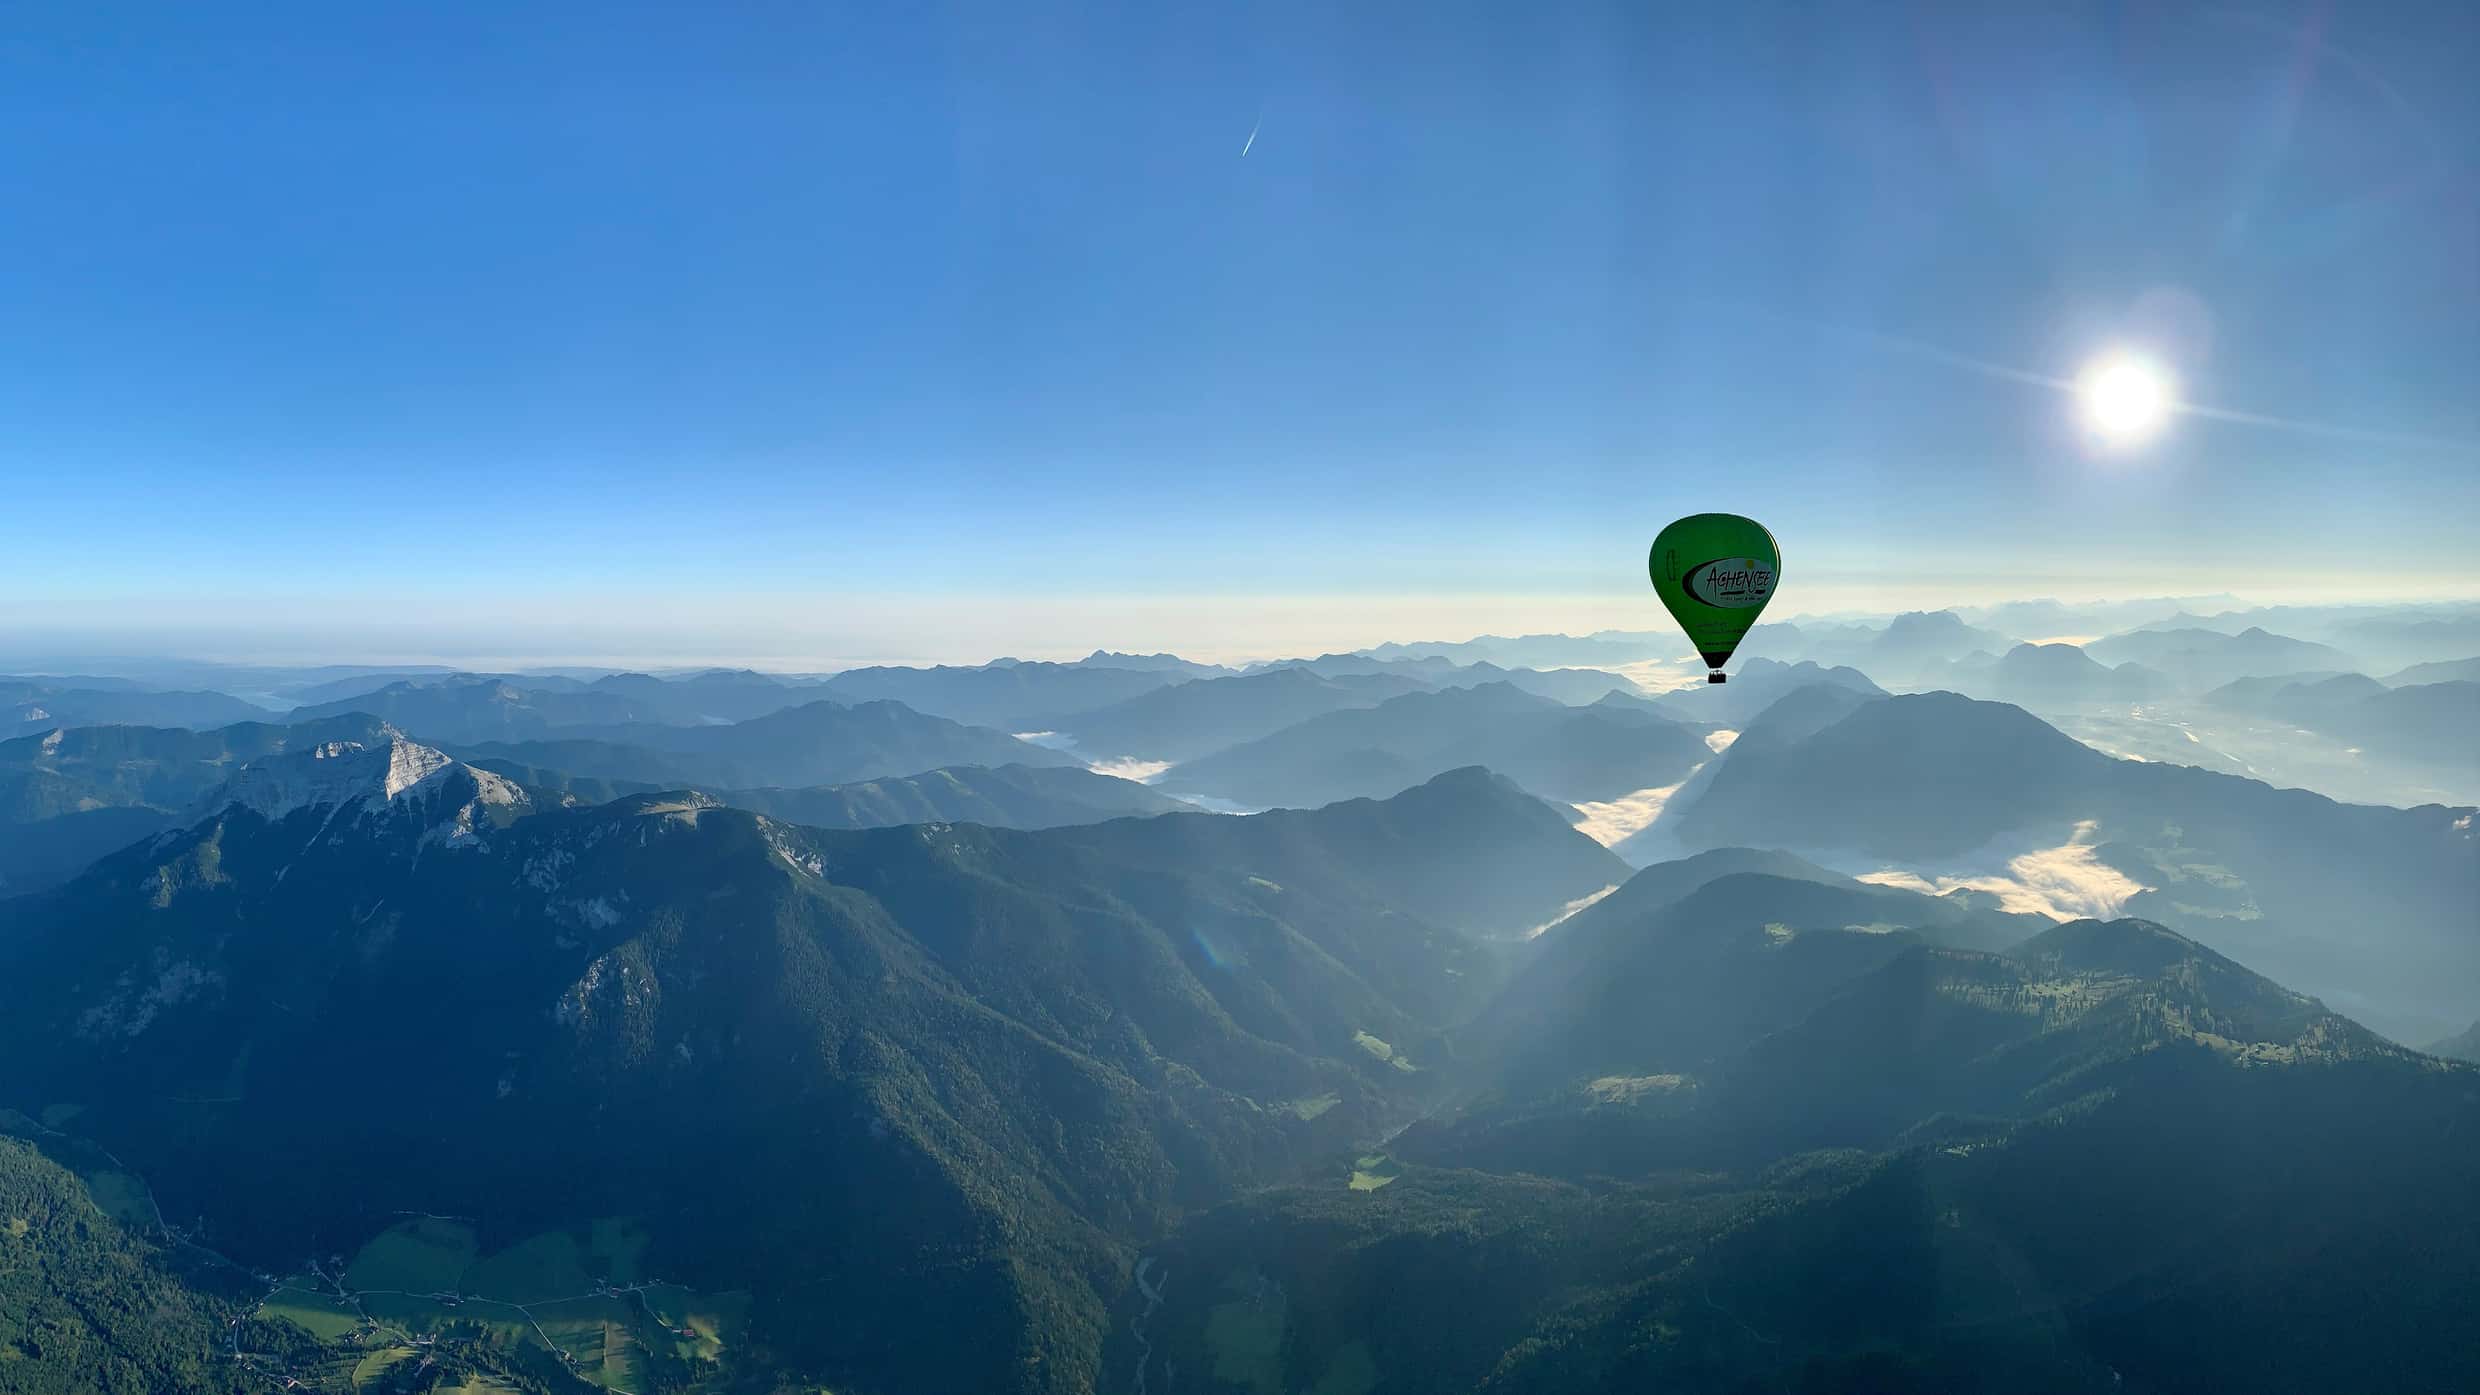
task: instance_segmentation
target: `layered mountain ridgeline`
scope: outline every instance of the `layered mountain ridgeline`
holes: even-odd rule
[[[2480,1021],[2475,1021],[2472,1026],[2457,1034],[2433,1043],[2427,1048],[2432,1054],[2464,1061],[2480,1062]]]
[[[807,691],[843,702],[894,701],[924,713],[1009,732],[1056,731],[1095,756],[1172,760],[1157,748],[1200,754],[1329,709],[1371,685],[1346,683],[1329,687],[1263,680],[1270,674],[1295,668],[1324,678],[1404,680],[1379,694],[1503,681],[1566,701],[1586,702],[1631,684],[1616,674],[1579,671],[1537,672],[1437,661],[1386,661],[1351,654],[1283,661],[1238,674],[1161,655],[1122,662],[1099,652],[1074,664],[1007,660],[976,666],[870,667],[840,672]],[[1227,684],[1199,694],[1175,697],[1165,691],[1197,682]],[[561,726],[646,718],[634,717],[570,720]],[[442,729],[442,737],[471,740],[474,734]],[[600,693],[614,680],[600,680],[589,691]]]
[[[1555,668],[1590,668],[1611,669],[1672,654],[1682,647],[1675,631],[1610,631],[1581,636],[1538,634],[1511,637],[1486,635],[1458,642],[1387,642],[1359,652],[1383,660],[1416,660],[1442,658],[1460,664],[1488,663],[1545,670]]]
[[[2332,646],[2272,633],[2260,627],[2250,627],[2234,635],[2207,629],[2144,629],[2096,640],[2085,647],[2093,658],[2112,666],[2132,661],[2164,674],[2192,690],[2203,691],[2243,677],[2353,670],[2359,663],[2350,655]]]
[[[1865,670],[1901,676],[1931,671],[1943,664],[1963,660],[1975,654],[2000,654],[2016,645],[2009,635],[1970,625],[1950,610],[1898,614],[1849,659]]]
[[[63,727],[108,724],[134,724],[203,728],[272,716],[266,709],[219,692],[154,690],[131,683],[105,687],[85,686],[102,680],[0,677],[0,738],[11,738]]]
[[[2450,656],[2467,656],[2480,649],[2480,612],[2464,606],[2461,613],[2422,619],[2379,617],[2357,618],[2342,625],[2326,637],[2367,661],[2373,671],[2442,660]]]
[[[2382,681],[2391,686],[2413,686],[2451,682],[2480,682],[2480,658],[2467,658],[2456,660],[2415,664],[2384,676]]]
[[[1506,1040],[1532,1064],[1494,1093],[1327,1173],[1195,1217],[1152,1253],[1109,1367],[1152,1392],[1685,1390],[1692,1391],[2464,1389],[2480,1377],[2480,1321],[2458,1297],[2480,1278],[2480,1162],[2448,1141],[2480,1124],[2480,1073],[2405,1051],[2158,925],[2130,920],[2059,925],[2000,955],[1836,927],[1849,886],[1736,872],[1669,900],[1693,875],[1657,868],[1667,883],[1630,896],[1635,935],[1581,917],[1549,932],[1536,968],[1556,989],[1508,1011]]]
[[[472,1216],[485,1249],[609,1215],[644,1219],[649,1267],[698,1289],[753,1293],[744,1361],[866,1388],[1082,1390],[1094,1384],[1108,1296],[1123,1288],[1131,1245],[1174,1217],[1410,1119],[1446,1089],[1440,1032],[1486,997],[1502,962],[1488,944],[1616,882],[1624,869],[1546,806],[1482,772],[1459,772],[1395,800],[1252,821],[1177,814],[1035,833],[956,825],[828,833],[680,797],[533,812],[515,784],[401,740],[275,756],[245,770],[199,823],[113,855],[64,888],[0,904],[0,1098],[60,1109],[150,1179],[168,1214],[197,1217],[217,1248],[272,1270],[379,1233],[401,1210]]]
[[[1594,703],[1613,691],[1637,696],[1637,685],[1618,673],[1588,668],[1558,668],[1542,670],[1504,667],[1485,660],[1462,664],[1443,657],[1379,658],[1370,654],[1327,654],[1311,659],[1289,659],[1252,667],[1251,672],[1297,667],[1326,676],[1357,675],[1396,675],[1438,688],[1469,687],[1502,682],[1525,691],[1573,705]]]
[[[1460,765],[1479,763],[1537,794],[1566,802],[1610,800],[1646,788],[1675,784],[1711,754],[1703,727],[1676,720],[1639,700],[1622,697],[1576,708],[1499,683],[1407,694],[1366,709],[1333,712],[1201,759],[1174,766],[1159,779],[1166,791],[1206,795],[1250,806],[1310,807],[1342,799],[1390,794]]]
[[[713,670],[669,680],[638,673],[607,674],[589,681],[537,675],[500,676],[463,673],[419,676],[363,686],[350,682],[326,686],[343,691],[295,709],[289,719],[298,722],[358,712],[377,715],[420,738],[436,742],[474,742],[527,737],[561,729],[631,723],[706,725],[744,721],[817,700],[823,695],[820,685],[743,670]]]
[[[2377,672],[2480,652],[2480,611],[2467,602],[2390,605],[2281,606],[2219,609],[2198,605],[2133,627],[2137,632],[2203,631],[2234,637],[2248,630],[2263,630],[2332,648],[2367,661],[2364,671]],[[2360,663],[2323,663],[2306,668],[2348,669],[2364,667]]]
[[[1041,828],[1176,811],[1193,811],[1193,807],[1130,781],[1071,766],[948,767],[916,774],[826,787],[703,790],[720,803],[796,823],[825,828],[862,828],[933,822],[970,822],[1010,828]],[[666,786],[655,782],[602,779],[488,758],[471,762],[559,802],[593,804],[630,796],[665,792]]]
[[[1792,1025],[1858,974],[1923,943],[1994,950],[2011,945],[2054,924],[2045,917],[2002,912],[1986,897],[1967,892],[1938,897],[1853,881],[1787,854],[1724,848],[1651,868],[1545,935],[1536,956],[1472,1025],[1458,1034],[1458,1048],[1490,1088],[1520,1092],[1580,1074],[1626,1073],[1654,1061],[1666,1069],[1698,1067],[1714,1052],[1742,1049],[1759,1036]]]
[[[1853,710],[1885,696],[1873,686],[1862,688],[1822,680],[1790,688],[1765,706],[1731,741],[1720,758],[1709,760],[1667,797],[1655,822],[1613,845],[1614,850],[1633,865],[1642,866],[1680,858],[1690,850],[1714,847],[1713,840],[1680,836],[1685,824],[1681,811],[1692,807],[1730,764],[1727,753],[1746,747],[1751,761],[1763,759],[1762,753],[1782,750],[1849,715]],[[1768,837],[1750,841],[1762,845],[1777,841]]]
[[[1114,705],[1062,719],[1053,730],[1093,757],[1175,762],[1192,759],[1276,732],[1293,724],[1334,711],[1367,707],[1426,687],[1420,680],[1397,674],[1322,674],[1306,668],[1278,668],[1259,673],[1196,681],[1162,689]]]
[[[914,774],[945,766],[1074,765],[1072,757],[1021,741],[1003,732],[927,715],[890,700],[849,706],[830,700],[818,700],[756,718],[724,725],[688,726],[645,724],[564,729],[556,735],[524,740],[449,743],[459,756],[500,761],[592,779],[639,782],[669,788],[764,788],[841,784]]]
[[[1689,846],[1761,845],[1992,877],[2037,891],[2044,886],[2117,897],[2124,911],[2158,920],[2322,995],[2396,1036],[2425,1041],[2467,1018],[2467,984],[2480,980],[2480,943],[2470,909],[2480,902],[2480,849],[2468,809],[2365,807],[2184,766],[2113,759],[2069,738],[2017,708],[1938,693],[1864,702],[1833,722],[1763,718],[1676,800],[1664,830]]]
[[[2465,772],[2480,768],[2480,682],[2467,679],[2389,685],[2356,673],[2327,676],[2238,680],[2206,694],[2205,701],[2223,710],[2268,719],[2325,735],[2367,754]]]
[[[178,815],[247,762],[268,755],[330,741],[373,739],[383,728],[376,720],[359,715],[296,726],[249,722],[203,731],[175,727],[101,726],[48,730],[0,742],[0,896],[21,894],[57,884],[106,853],[174,825]]]
[[[1973,686],[1999,700],[2026,707],[2071,709],[2125,704],[2157,699],[2168,694],[2173,686],[2167,675],[2132,661],[2106,667],[2074,644],[2021,644],[2008,650],[1986,669],[1968,675]]]
[[[1230,675],[1234,670],[1220,665],[1193,661],[1168,652],[1141,654],[1097,649],[1076,662],[1087,666],[1163,672],[1186,678],[1222,677]]]
[[[1821,684],[1879,697],[1885,691],[1858,670],[1847,667],[1823,667],[1808,660],[1789,664],[1761,657],[1742,662],[1724,685],[1698,684],[1663,694],[1655,700],[1662,708],[1688,720],[1734,729],[1745,727],[1787,695],[1800,689]]]
[[[2053,598],[2010,601],[1960,610],[1967,619],[2008,633],[2034,637],[2110,634],[2157,622],[2164,628],[2194,628],[2193,617],[2183,621],[2172,619],[2199,605],[2236,604],[2236,597],[2147,598],[2117,601],[2066,602]]]
[[[1194,811],[1192,807],[1137,783],[1070,766],[1037,767],[1015,764],[994,767],[949,767],[910,776],[806,789],[726,790],[716,796],[725,803],[790,822],[825,828],[863,828],[902,824],[967,822],[1030,829],[1097,822],[1120,817]]]
[[[875,667],[846,670],[825,681],[822,692],[843,702],[893,700],[920,711],[962,722],[1014,732],[1054,728],[1064,717],[1117,703],[1190,679],[1188,672],[1163,666],[1115,667],[1090,661],[1071,664],[1013,661],[977,666]]]
[[[336,666],[260,673],[245,671],[233,680],[282,695],[286,711],[374,693],[398,682],[428,684],[470,681],[483,678],[500,678],[547,687],[573,688],[581,685],[579,680],[541,675],[481,674],[443,666],[410,665],[381,667]]]
[[[444,743],[485,741],[532,735],[558,728],[662,720],[651,706],[623,693],[474,675],[456,675],[442,680],[400,680],[340,699],[298,707],[287,716],[289,721],[306,722],[358,713],[372,715],[425,740]]]
[[[354,714],[323,721],[292,724],[245,722],[207,730],[118,725],[57,728],[0,743],[0,774],[11,778],[9,806],[13,813],[65,812],[73,808],[142,805],[167,809],[182,809],[231,776],[240,766],[262,757],[330,741],[371,739],[385,724],[367,715]],[[30,807],[23,792],[46,786],[64,791],[49,807]]]
[[[1457,663],[1441,657],[1374,657],[1369,654],[1329,654],[1314,659],[1288,660],[1257,666],[1242,674],[1187,683],[1044,724],[1077,749],[1097,758],[1171,762],[1191,761],[1248,743],[1329,714],[1370,708],[1405,695],[1486,687],[1510,688],[1563,704],[1589,705],[1613,692],[1633,694],[1636,686],[1620,674],[1590,669],[1533,670],[1486,663]],[[1464,761],[1487,761],[1486,753],[1474,751]]]
[[[685,725],[642,723],[565,729],[560,736],[516,741],[451,742],[453,750],[576,778],[639,782],[664,788],[698,785],[715,788],[823,785],[910,775],[948,765],[1070,766],[1070,758],[994,731],[925,715],[888,701],[851,706],[814,698],[765,716],[727,724]],[[116,726],[53,729],[0,743],[0,815],[23,820],[100,807],[184,808],[249,760],[333,740],[371,741],[398,731],[424,740],[423,732],[378,715],[355,709],[287,724],[248,722],[209,730]]]
[[[845,828],[942,819],[1034,828],[1187,807],[1132,783],[1086,772],[1058,753],[885,703],[854,708],[815,702],[743,724],[694,728],[653,725],[616,728],[617,739],[573,737],[455,747],[486,769],[559,798],[597,803],[626,794],[704,786],[726,802],[800,822]],[[23,894],[59,883],[110,851],[175,825],[183,812],[248,761],[333,741],[378,742],[400,734],[392,724],[360,711],[289,724],[243,723],[211,730],[110,726],[47,731],[0,743],[0,893]],[[845,776],[845,782],[804,780],[813,775]]]
[[[2019,643],[2013,635],[1973,625],[1951,610],[1901,613],[1884,623],[1779,622],[1754,626],[1739,650],[1744,659],[1803,660],[1829,667],[1854,666],[1878,679],[1908,685],[1943,679],[1952,664],[1987,662]]]

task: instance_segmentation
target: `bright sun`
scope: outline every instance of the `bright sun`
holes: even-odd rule
[[[2116,352],[2092,361],[2078,378],[2076,389],[2086,427],[2106,443],[2118,446],[2134,446],[2155,436],[2166,423],[2175,402],[2172,384],[2166,373],[2151,362],[2130,353]]]

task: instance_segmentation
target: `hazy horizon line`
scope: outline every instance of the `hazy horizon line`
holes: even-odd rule
[[[495,643],[476,635],[479,626],[391,625],[396,643],[304,624],[291,632],[235,629],[213,636],[105,631],[83,646],[70,638],[80,627],[62,626],[35,632],[0,630],[0,671],[30,676],[67,676],[135,664],[274,669],[357,668],[435,668],[453,671],[545,672],[559,670],[692,672],[722,668],[795,676],[879,665],[982,665],[1009,659],[1030,662],[1070,662],[1098,652],[1173,655],[1196,662],[1234,667],[1401,645],[1452,645],[1543,636],[1583,639],[1602,634],[1676,638],[1667,617],[1648,604],[1615,616],[1599,605],[1594,615],[1540,616],[1541,623],[1396,630],[1390,639],[1338,634],[1226,644],[1211,638],[1212,624],[1184,641],[1161,634],[1100,640],[1046,637],[1028,642],[894,644],[837,644],[826,635],[807,634],[814,645],[775,647],[753,642],[763,632],[793,637],[789,631],[744,623],[717,626],[711,646],[679,642],[689,636],[641,630],[636,646],[598,625],[607,646],[560,648],[544,623]],[[2307,601],[2221,592],[2078,598],[2036,595],[1892,607],[1796,611],[1763,623],[1873,624],[1918,611],[1984,612],[2008,606],[2053,603],[2069,609],[2210,606],[2198,618],[2286,609],[2412,611],[2480,606],[2480,591],[2381,602],[2352,598]],[[2070,636],[2010,635],[2025,642],[2058,642]],[[1684,661],[1694,654],[1681,639],[1675,657]]]

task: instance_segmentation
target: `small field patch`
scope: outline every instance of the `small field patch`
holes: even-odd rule
[[[84,1180],[97,1206],[122,1225],[143,1231],[152,1228],[156,1216],[148,1191],[139,1180],[127,1173],[114,1170],[100,1170],[85,1175]]]
[[[1348,1184],[1350,1189],[1358,1191],[1375,1191],[1388,1185],[1400,1175],[1401,1167],[1384,1153],[1375,1153],[1358,1158]]]
[[[1340,1103],[1340,1095],[1331,1092],[1317,1096],[1298,1099],[1289,1102],[1285,1108],[1297,1118],[1303,1121],[1313,1121]]]
[[[361,1318],[337,1299],[306,1289],[287,1285],[278,1289],[261,1304],[258,1313],[263,1317],[291,1322],[322,1341],[331,1341],[345,1336],[360,1326]]]
[[[354,1387],[358,1389],[381,1379],[398,1364],[418,1357],[414,1348],[397,1345],[382,1348],[369,1353],[356,1364],[350,1378]]]
[[[461,1277],[474,1262],[477,1246],[473,1229],[459,1222],[423,1217],[389,1228],[361,1248],[343,1276],[346,1284],[356,1290],[398,1290],[416,1294],[458,1290]]]
[[[747,1292],[733,1291],[714,1294],[699,1294],[676,1285],[654,1285],[639,1292],[646,1308],[679,1344],[679,1354],[713,1361],[741,1340],[751,1300]],[[684,1330],[693,1335],[684,1339],[677,1334]]]

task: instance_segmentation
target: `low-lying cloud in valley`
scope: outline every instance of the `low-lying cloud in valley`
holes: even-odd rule
[[[2117,917],[2131,897],[2151,889],[2097,860],[2093,845],[2096,821],[2079,820],[2066,844],[2019,854],[2005,861],[2005,875],[1927,875],[1903,868],[1888,868],[1860,875],[1861,881],[1940,895],[1962,888],[1996,893],[2005,911],[2041,913],[2063,921],[2087,917],[2106,919]]]

